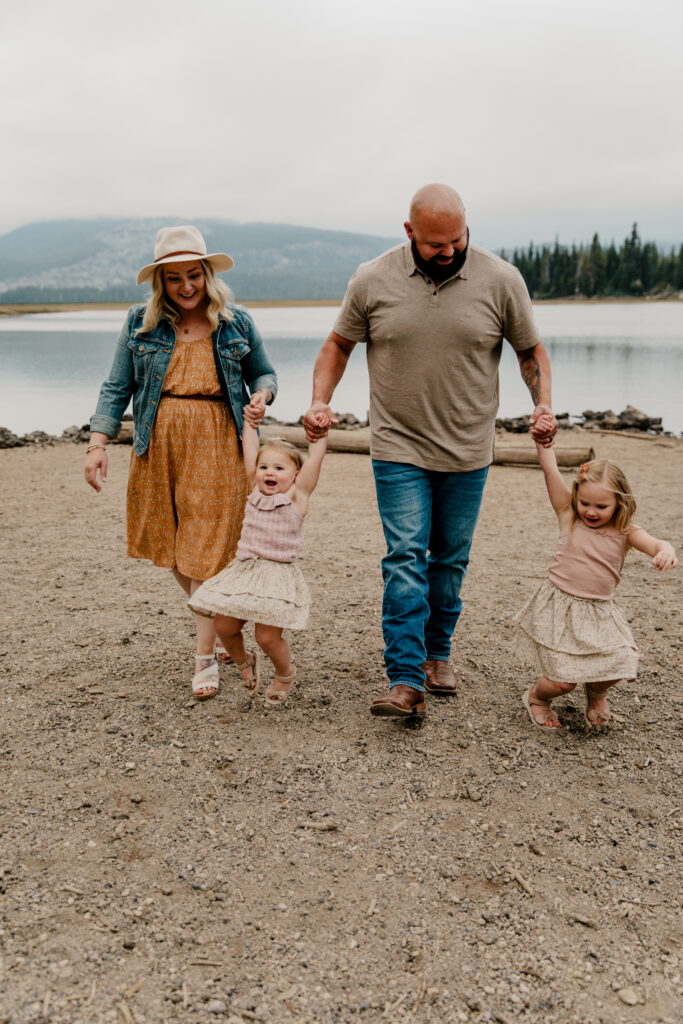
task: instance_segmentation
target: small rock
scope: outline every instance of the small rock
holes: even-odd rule
[[[226,1003],[218,999],[211,999],[206,1003],[206,1008],[210,1013],[219,1014],[226,1013],[228,1008]]]
[[[135,804],[139,804],[143,801],[143,797],[139,794],[135,793],[137,794],[132,795],[130,799]]]
[[[127,950],[131,950],[135,948],[136,944],[134,940],[130,939],[123,939],[123,948]]]
[[[632,988],[624,988],[617,991],[617,995],[621,1001],[630,1006],[636,1006],[640,1001],[639,997],[637,994]]]

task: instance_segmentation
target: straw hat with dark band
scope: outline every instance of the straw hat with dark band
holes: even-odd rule
[[[189,225],[159,229],[157,234],[154,249],[154,262],[143,267],[138,274],[137,285],[152,279],[155,268],[164,264],[197,260],[207,260],[215,272],[227,271],[234,266],[234,262],[230,256],[224,253],[207,253],[205,241],[197,228]]]

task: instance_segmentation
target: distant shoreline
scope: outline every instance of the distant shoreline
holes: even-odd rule
[[[57,303],[24,303],[0,304],[0,317],[13,317],[41,313],[62,313],[83,311],[126,310],[135,303],[129,302]],[[597,305],[614,303],[645,304],[664,302],[681,302],[677,294],[663,299],[657,299],[644,296],[616,296],[575,299],[570,297],[536,300],[532,304],[541,306],[566,304],[581,305]],[[317,300],[277,300],[238,300],[240,305],[250,308],[313,307],[338,307],[341,303],[341,299]]]
[[[41,313],[73,312],[82,311],[115,310],[126,310],[136,303],[130,301],[126,302],[62,303],[50,303],[0,304],[0,317],[9,317]],[[341,305],[341,299],[337,300],[241,300],[237,303],[249,308],[308,307],[335,307]]]

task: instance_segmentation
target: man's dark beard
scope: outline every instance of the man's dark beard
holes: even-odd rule
[[[413,257],[418,268],[432,280],[436,283],[441,283],[454,276],[463,268],[467,253],[467,245],[462,252],[456,251],[451,261],[446,264],[439,262],[436,257],[425,259],[420,255],[413,238],[411,245]]]

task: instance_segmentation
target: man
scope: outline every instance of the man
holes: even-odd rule
[[[370,380],[371,453],[379,509],[388,551],[382,562],[384,592],[382,621],[390,692],[372,702],[371,714],[404,717],[424,714],[424,690],[443,697],[456,694],[456,681],[449,665],[451,638],[462,607],[460,594],[489,464],[492,460],[498,396],[498,367],[504,338],[512,344],[534,404],[531,436],[549,446],[558,427],[551,408],[549,358],[537,332],[527,289],[516,268],[470,242],[464,206],[458,193],[443,184],[430,184],[417,191],[404,226],[409,240],[360,266],[350,282],[332,333],[324,342],[315,365],[312,404],[303,421],[310,439],[325,433],[320,424],[335,422],[329,404],[355,344],[365,342]]]

